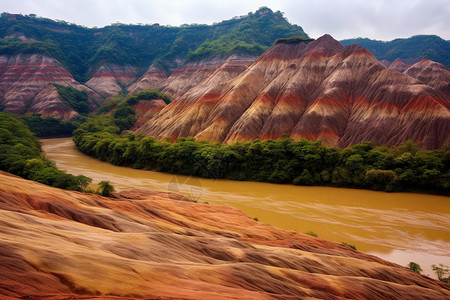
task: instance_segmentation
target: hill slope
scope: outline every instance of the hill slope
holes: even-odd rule
[[[289,24],[282,14],[263,7],[256,12],[211,25],[185,25],[178,27],[151,25],[135,25],[115,24],[101,28],[89,28],[33,16],[26,16],[3,13],[0,18],[0,108],[19,114],[35,112],[66,120],[77,117],[77,112],[64,105],[57,94],[49,92],[48,84],[56,83],[87,91],[91,100],[89,105],[91,112],[108,97],[128,93],[128,89],[133,92],[161,86],[162,82],[176,70],[174,76],[165,83],[168,91],[177,91],[183,86],[194,85],[221,64],[210,64],[211,61],[222,62],[231,57],[244,57],[246,67],[251,63],[280,37],[298,36],[307,37],[300,26]],[[195,75],[192,82],[185,79],[190,76],[189,69]]]
[[[413,272],[406,268],[353,250],[347,246],[323,240],[296,232],[278,229],[252,220],[239,211],[230,207],[194,203],[179,195],[147,191],[123,191],[114,199],[94,195],[64,191],[28,181],[0,172],[0,236],[1,240],[0,293],[2,299],[134,299],[147,298],[170,299],[339,299],[449,299],[450,289],[448,285]]]

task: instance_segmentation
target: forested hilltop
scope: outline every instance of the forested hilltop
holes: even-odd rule
[[[390,41],[382,41],[365,38],[348,39],[340,41],[344,46],[354,44],[358,44],[369,50],[377,59],[381,61],[385,60],[391,63],[397,59],[400,59],[409,64],[415,63],[423,58],[427,58],[440,63],[449,68],[450,66],[450,41],[445,40],[435,35],[418,35],[404,39],[397,39]]]
[[[237,17],[211,25],[198,24],[184,25],[177,27],[154,24],[145,24],[130,25],[117,23],[101,28],[89,28],[59,20],[55,20],[39,17],[33,14],[24,16],[6,13],[2,13],[0,19],[0,55],[12,55],[22,53],[36,53],[45,54],[58,60],[71,72],[77,81],[84,82],[88,80],[97,65],[106,61],[114,64],[139,66],[143,71],[153,63],[157,63],[161,68],[172,69],[177,67],[177,61],[191,61],[211,56],[221,56],[233,53],[251,54],[257,56],[261,54],[279,38],[295,36],[308,37],[301,27],[289,23],[279,11],[274,12],[268,8],[262,7],[254,13],[251,12],[244,16]]]

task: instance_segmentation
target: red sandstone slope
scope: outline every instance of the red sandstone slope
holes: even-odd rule
[[[240,57],[233,55],[226,59],[214,60],[206,63],[200,62],[183,67],[178,69],[169,77],[163,90],[174,98],[178,100],[170,104],[171,108],[163,111],[164,113],[159,119],[161,125],[158,129],[161,136],[167,131],[176,132],[178,136],[192,136],[196,134],[205,120],[212,107],[217,101],[228,82],[236,77],[248,68],[253,58],[251,57]],[[138,130],[146,132],[147,126],[153,126],[148,123]],[[173,122],[174,118],[178,118],[178,122]]]
[[[78,83],[66,69],[57,60],[43,55],[37,54],[28,55],[24,54],[13,56],[0,56],[0,105],[6,110],[17,114],[32,113],[40,113],[44,116],[52,115],[67,120],[78,114],[61,101],[56,91],[47,85],[54,83],[71,86],[78,89],[87,91],[90,98],[95,100],[99,104],[103,103],[103,98],[88,88]],[[93,110],[97,107],[93,102],[89,102],[89,106]]]
[[[433,61],[427,59],[423,59],[406,70],[406,71],[403,73],[412,77],[420,80],[426,84],[429,85],[445,94],[450,97],[450,70],[443,65]]]
[[[162,92],[169,94],[173,98],[178,98],[182,96],[192,88],[197,86],[204,80],[221,70],[221,76],[224,76],[228,78],[220,78],[223,80],[227,80],[235,77],[248,68],[256,59],[256,57],[244,55],[238,55],[234,54],[229,57],[223,58],[210,58],[206,60],[203,60],[186,64],[176,69],[162,85]]]
[[[145,191],[121,192],[117,198],[109,199],[100,196],[60,190],[25,180],[0,172],[0,295],[2,299],[124,299],[144,298],[159,299],[412,299],[449,299],[450,286],[413,272],[405,268],[353,250],[345,245],[329,242],[300,233],[278,229],[252,220],[239,211],[229,207],[194,203],[183,197],[173,194]]]
[[[86,83],[86,85],[94,90],[104,97],[106,98],[109,97],[114,96],[122,92],[122,87],[126,87],[136,80],[139,70],[137,67],[128,65],[124,66],[121,66],[109,63],[106,63],[99,66],[96,70],[94,74]]]
[[[146,90],[154,88],[159,88],[164,82],[167,78],[167,76],[166,72],[157,67],[156,67],[152,65],[148,69],[143,76],[129,87],[128,88],[129,93],[131,94],[136,93],[143,90]]]
[[[387,69],[366,50],[356,45],[344,47],[328,34],[314,41],[293,43],[285,42],[275,44],[244,72],[226,82],[213,74],[172,103],[137,131],[160,138],[188,136],[227,143],[258,138],[278,138],[285,133],[296,139],[305,138],[312,140],[321,140],[327,145],[344,147],[369,140],[377,144],[395,145],[412,138],[424,148],[436,148],[450,140],[450,98],[432,87],[403,74]]]
[[[153,99],[149,100],[139,100],[137,104],[132,105],[132,106],[135,111],[136,121],[131,130],[134,130],[138,128],[144,124],[149,119],[150,119],[164,108],[167,104],[161,99]]]
[[[79,117],[79,114],[75,111],[67,104],[62,102],[58,93],[57,88],[53,85],[48,85],[38,93],[33,99],[27,113],[39,113],[44,117],[51,116],[55,118],[63,121],[67,121],[75,119]]]
[[[409,65],[402,61],[401,59],[397,58],[393,63],[389,65],[389,69],[398,70],[396,71],[402,72],[406,71],[411,65]]]

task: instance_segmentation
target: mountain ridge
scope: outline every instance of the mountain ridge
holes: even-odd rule
[[[396,59],[400,59],[404,62],[411,65],[416,63],[425,58],[435,61],[444,65],[448,68],[450,68],[450,41],[442,39],[441,37],[434,35],[416,35],[408,38],[400,38],[389,41],[383,41],[366,38],[358,38],[341,40],[340,42],[344,45],[358,44],[369,50],[377,59],[381,61],[385,60],[392,64]]]
[[[100,28],[88,28],[61,21],[55,21],[31,15],[27,16],[2,13],[0,19],[0,108],[20,114],[27,113],[39,113],[46,116],[52,113],[57,118],[66,120],[78,117],[76,112],[63,105],[57,94],[42,93],[49,97],[38,97],[42,103],[38,105],[41,109],[30,109],[30,105],[35,97],[48,85],[53,83],[69,85],[88,92],[91,103],[90,112],[94,111],[108,97],[129,93],[128,87],[133,92],[156,87],[171,75],[175,73],[166,84],[166,89],[175,91],[188,82],[181,73],[191,70],[198,77],[197,82],[219,65],[204,67],[198,65],[209,60],[225,60],[232,56],[250,57],[251,63],[280,37],[300,36],[308,38],[300,26],[290,24],[281,14],[264,7],[246,15],[210,25],[193,24],[177,27],[153,25],[136,25],[114,24]],[[40,61],[31,59],[28,64],[23,58],[31,57],[39,57]],[[10,62],[15,60],[23,61],[15,67]],[[52,106],[52,110],[42,108]],[[195,70],[197,64],[200,70]],[[195,80],[189,84],[196,84]]]
[[[343,46],[329,35],[325,35],[317,40],[275,44],[244,71],[227,82],[209,76],[207,86],[199,84],[170,104],[137,131],[161,139],[169,136],[173,139],[190,136],[200,140],[208,140],[230,143],[258,138],[265,139],[276,139],[286,134],[296,139],[320,140],[329,146],[345,147],[370,140],[379,145],[393,145],[412,139],[426,149],[438,148],[450,138],[449,114],[450,100],[443,90],[437,90],[418,80],[396,71],[388,69],[366,49],[358,45]],[[423,111],[426,115],[414,115],[413,110]]]
[[[235,52],[259,55],[278,38],[284,37],[299,36],[308,37],[300,26],[290,24],[279,11],[275,12],[264,6],[255,12],[251,12],[246,15],[210,25],[193,24],[176,27],[156,24],[146,25],[129,25],[117,23],[100,28],[90,28],[34,16],[25,16],[2,13],[0,19],[0,54],[14,54],[33,51],[48,55],[60,61],[74,76],[76,80],[84,83],[106,62],[118,65],[131,65],[138,66],[144,71],[154,62],[160,67],[174,70],[180,64],[176,61],[194,60],[223,54],[228,55]],[[265,35],[256,34],[264,28]]]

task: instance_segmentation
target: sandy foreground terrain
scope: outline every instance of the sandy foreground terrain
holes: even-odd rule
[[[450,299],[450,285],[414,273],[406,268],[354,250],[342,244],[330,242],[301,233],[279,229],[253,220],[234,208],[209,204],[195,203],[180,195],[140,190],[122,191],[111,198],[56,189],[0,172],[0,299],[9,299],[238,299]]]

